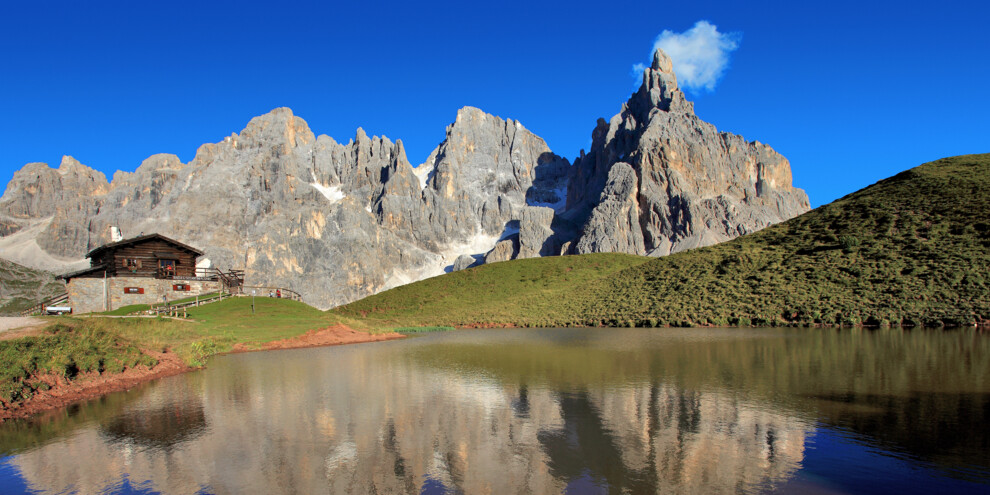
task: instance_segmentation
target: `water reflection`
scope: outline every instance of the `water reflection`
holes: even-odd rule
[[[109,443],[133,443],[140,446],[169,452],[179,443],[190,440],[203,433],[207,427],[206,417],[201,405],[193,401],[182,401],[155,408],[131,411],[114,418],[98,429]]]
[[[956,477],[990,480],[990,437],[986,423],[990,417],[990,393],[940,393],[936,392],[903,396],[860,394],[849,394],[827,397],[818,397],[819,401],[816,405],[825,422],[856,432],[872,446],[897,455],[909,456],[930,462]]]
[[[560,402],[564,423],[560,428],[543,430],[538,435],[554,476],[575,485],[591,482],[614,491],[638,493],[675,492],[731,493],[760,486],[773,486],[785,480],[800,467],[807,428],[802,422],[777,414],[768,413],[729,397],[711,393],[687,392],[668,386],[656,385],[643,390],[629,391],[634,395],[577,393],[562,396]]]
[[[691,330],[646,330],[466,331],[377,344],[228,356],[211,362],[208,370],[164,380],[113,403],[117,409],[92,424],[80,426],[11,458],[31,490],[95,492],[119,487],[122,481],[161,492],[441,493],[758,492],[786,486],[807,460],[806,446],[820,421],[857,431],[873,447],[925,459],[952,470],[959,466],[976,466],[977,476],[987,471],[987,373],[990,368],[987,338],[972,333]]]

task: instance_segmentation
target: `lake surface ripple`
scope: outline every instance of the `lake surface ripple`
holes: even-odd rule
[[[990,335],[975,330],[723,329],[545,329],[456,331],[382,343],[222,356],[210,361],[208,369],[166,379],[36,418],[0,424],[0,492],[89,493],[716,493],[859,493],[990,492]]]

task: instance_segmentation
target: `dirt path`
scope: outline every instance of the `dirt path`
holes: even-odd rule
[[[0,317],[0,340],[5,340],[35,334],[48,324],[49,322],[42,318],[34,317]]]

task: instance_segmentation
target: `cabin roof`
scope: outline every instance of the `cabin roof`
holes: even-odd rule
[[[72,272],[57,276],[56,279],[61,279],[67,281],[72,278],[76,277],[93,272],[105,269],[107,265],[105,264],[101,264],[93,266],[84,269]]]
[[[88,258],[92,258],[96,255],[104,251],[139,243],[147,240],[158,239],[194,254],[198,257],[204,254],[202,251],[159,234],[153,233],[111,243],[95,248],[86,255]]]

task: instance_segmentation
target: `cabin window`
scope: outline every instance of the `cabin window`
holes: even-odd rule
[[[175,271],[176,261],[174,260],[167,260],[163,259],[159,261],[159,267],[164,274],[169,275],[174,275]]]
[[[173,284],[172,287],[174,291],[189,291],[190,289],[190,285],[188,284]]]
[[[141,261],[136,259],[124,259],[124,267],[129,271],[133,273],[137,271],[141,266]]]

